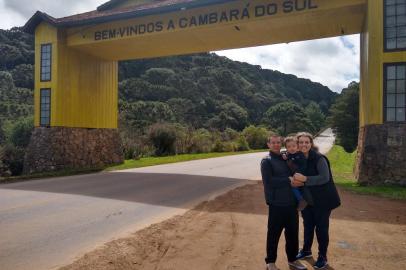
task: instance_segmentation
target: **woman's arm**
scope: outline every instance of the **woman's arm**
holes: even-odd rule
[[[314,176],[308,176],[306,182],[305,181],[305,186],[314,186],[321,185],[325,184],[330,181],[330,173],[327,161],[326,160],[324,157],[321,157],[318,161],[317,165],[317,169],[319,173],[318,175]]]

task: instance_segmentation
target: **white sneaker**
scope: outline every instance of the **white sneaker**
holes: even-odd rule
[[[288,263],[291,269],[298,270],[307,270],[307,267],[302,264],[299,260],[295,260],[297,261],[290,262]]]
[[[268,265],[267,263],[267,267],[266,270],[281,270],[274,264],[276,263],[269,263]]]

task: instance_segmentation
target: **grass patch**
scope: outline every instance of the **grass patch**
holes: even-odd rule
[[[185,154],[172,156],[162,157],[146,157],[139,160],[126,160],[123,164],[110,167],[106,168],[105,171],[122,170],[128,169],[145,167],[166,164],[181,162],[188,161],[206,159],[220,157],[234,155],[247,154],[249,153],[264,152],[268,150],[253,150],[251,151],[235,152],[213,153],[189,154]]]
[[[330,160],[335,182],[337,185],[357,193],[362,194],[372,195],[376,195],[389,198],[396,199],[406,200],[406,187],[392,186],[360,186],[355,179],[353,174],[353,170],[355,162],[356,156],[356,152],[350,153],[345,152],[343,148],[340,146],[335,145],[332,149],[327,155]]]

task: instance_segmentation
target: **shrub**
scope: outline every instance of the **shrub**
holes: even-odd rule
[[[155,148],[155,153],[157,156],[172,155],[176,153],[176,149],[175,145],[176,139],[176,128],[172,125],[164,123],[159,123],[151,126],[148,131],[148,137],[151,142]]]
[[[23,171],[24,157],[25,153],[25,149],[21,147],[17,147],[13,145],[9,144],[3,148],[3,153],[2,162],[4,167],[5,165],[5,171],[10,171],[13,176],[21,175]]]
[[[176,133],[176,140],[175,144],[176,154],[183,154],[187,153],[188,149],[188,146],[191,135],[191,132],[185,127],[180,124],[176,123],[178,124],[174,124],[174,126]]]
[[[228,128],[223,132],[222,136],[224,141],[231,141],[235,140],[239,137],[240,133],[235,130],[230,128]]]
[[[237,145],[233,142],[225,142],[218,140],[217,140],[214,145],[214,146],[212,150],[214,152],[233,152],[237,149]]]
[[[213,147],[213,142],[212,135],[208,130],[204,129],[200,129],[195,131],[191,134],[191,136],[190,141],[186,151],[189,153],[207,153],[211,151]]]
[[[236,141],[235,140],[236,146],[236,150],[239,151],[246,151],[250,150],[249,144],[248,143],[246,139],[243,135],[240,135]]]
[[[26,118],[18,120],[11,128],[9,141],[15,146],[17,147],[26,148],[28,145],[30,141],[31,134],[34,128],[33,120],[30,116],[29,118]]]
[[[267,148],[266,144],[269,133],[266,128],[260,127],[256,127],[252,125],[248,127],[247,127],[243,130],[243,134],[248,143],[250,149],[265,149]]]

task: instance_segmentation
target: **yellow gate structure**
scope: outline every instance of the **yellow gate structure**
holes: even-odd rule
[[[112,0],[100,6],[94,11],[57,19],[39,11],[25,24],[24,31],[35,34],[35,128],[26,158],[24,170],[28,173],[73,168],[88,168],[123,162],[123,157],[117,131],[118,113],[118,61],[176,55],[299,41],[361,33],[360,131],[358,153],[357,178],[362,183],[394,182],[405,184],[406,176],[406,133],[405,93],[406,71],[406,0],[178,0]]]

